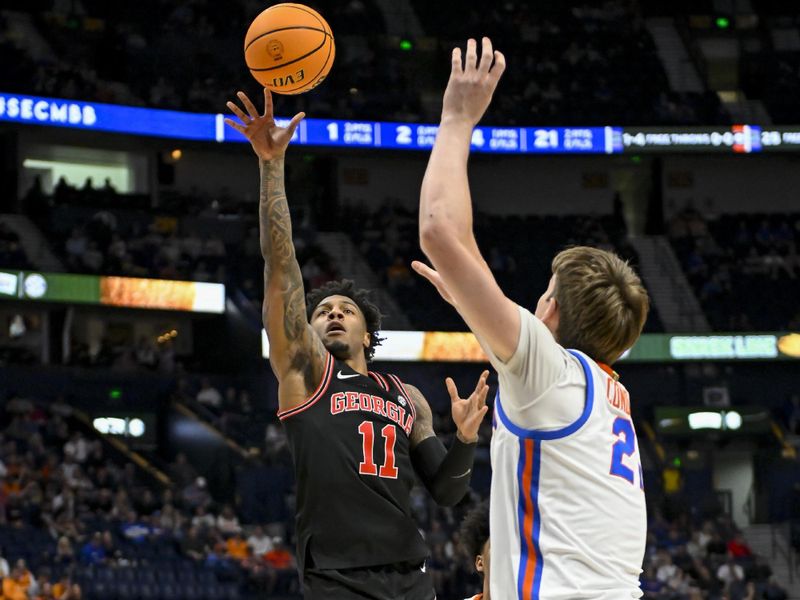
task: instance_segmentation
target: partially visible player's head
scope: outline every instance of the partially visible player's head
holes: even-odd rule
[[[552,261],[552,276],[548,288],[537,303],[536,316],[544,322],[562,346],[581,350],[597,361],[611,364],[639,338],[649,310],[648,295],[638,276],[628,264],[613,253],[595,248],[578,246],[560,252]]]
[[[469,557],[474,560],[475,569],[482,578],[483,586],[483,593],[482,600],[490,600],[489,591],[490,547],[489,501],[488,499],[480,503],[466,515],[460,527],[459,536],[461,544]]]
[[[362,351],[367,362],[372,359],[376,347],[380,345],[382,339],[378,335],[382,316],[379,309],[369,298],[369,290],[356,288],[352,280],[330,281],[306,295],[307,314],[309,322],[320,337],[327,350],[340,361],[356,357]]]

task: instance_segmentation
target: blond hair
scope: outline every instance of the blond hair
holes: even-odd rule
[[[552,271],[556,278],[554,296],[559,306],[559,323],[556,335],[560,344],[565,347],[578,349],[597,361],[609,364],[617,360],[622,353],[633,345],[641,333],[649,308],[648,295],[638,276],[631,267],[614,253],[585,246],[577,246],[561,251],[552,261]]]

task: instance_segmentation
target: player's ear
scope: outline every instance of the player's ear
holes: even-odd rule
[[[560,306],[556,297],[553,295],[549,297],[544,309],[544,313],[541,320],[547,325],[550,330],[554,332],[557,331],[558,327],[560,312]]]
[[[371,345],[371,335],[369,331],[366,331],[363,338],[362,342],[364,347],[368,349]]]
[[[476,555],[475,560],[475,568],[478,573],[484,573],[484,567],[483,556],[479,554],[480,555]]]

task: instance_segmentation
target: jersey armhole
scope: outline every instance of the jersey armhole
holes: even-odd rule
[[[504,411],[502,405],[499,387],[495,399],[495,410],[504,427],[519,438],[547,441],[564,438],[577,432],[586,422],[591,414],[594,403],[594,379],[587,359],[580,353],[574,350],[567,351],[578,359],[583,369],[586,380],[586,397],[583,412],[574,422],[567,426],[559,429],[551,430],[527,429],[514,424]]]
[[[283,411],[278,411],[277,416],[281,421],[306,410],[316,403],[328,388],[332,374],[334,361],[332,354],[327,353],[326,363],[322,378],[317,388],[309,398],[297,406]]]

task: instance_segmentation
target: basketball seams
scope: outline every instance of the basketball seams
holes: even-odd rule
[[[267,11],[280,6],[286,9],[294,9],[307,14],[314,18],[319,24],[323,33],[332,38],[332,31],[329,25],[321,17],[321,16],[301,5],[290,3],[282,3],[269,8]],[[273,30],[260,35],[245,46],[245,52],[258,39],[273,32],[289,29],[301,29],[317,30],[316,28],[302,26],[304,27],[293,27]]]
[[[315,81],[319,76],[326,68],[330,60],[332,53],[334,49],[334,42],[332,38],[330,45],[328,49],[328,55],[323,65],[317,73],[310,81]],[[291,94],[298,91],[303,90],[305,86],[300,86],[302,87],[286,90],[275,90],[280,93],[287,94]]]
[[[245,53],[256,42],[262,38],[269,35],[280,32],[294,30],[301,30],[316,31],[323,34],[323,45],[324,43],[325,37],[332,37],[326,30],[308,26],[292,26],[290,27],[284,27],[271,30],[260,34],[248,43],[245,47]]]
[[[318,13],[308,10],[305,6],[291,3],[285,3],[293,8],[300,11],[305,13],[313,17],[322,27],[324,31],[327,25],[326,33],[332,37],[332,31],[326,21],[324,21]]]
[[[248,67],[251,71],[264,72],[283,68],[297,62],[302,60],[316,53],[326,44],[327,41],[324,37],[322,43],[309,52],[301,56],[276,66],[259,68]]]

